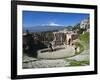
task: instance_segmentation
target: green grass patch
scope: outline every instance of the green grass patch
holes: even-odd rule
[[[84,49],[89,49],[89,39],[90,41],[89,35],[90,37],[89,32],[85,32],[85,33],[80,35],[79,38],[80,42],[84,47]]]
[[[79,38],[80,40],[85,42],[88,43],[89,43],[89,32],[85,32],[85,33],[80,35]]]
[[[89,61],[72,61],[70,64],[70,66],[80,66],[89,65]]]
[[[89,65],[89,61],[82,61],[70,60],[70,65],[68,66],[82,66]]]

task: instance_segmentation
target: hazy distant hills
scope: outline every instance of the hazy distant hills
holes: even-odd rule
[[[23,31],[26,32],[27,29],[29,32],[39,32],[50,31],[54,31],[61,30],[65,28],[65,26],[34,26],[32,27],[24,27]]]

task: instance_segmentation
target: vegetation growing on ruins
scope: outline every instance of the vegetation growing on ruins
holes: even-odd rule
[[[89,49],[89,32],[85,32],[85,33],[80,35],[79,38],[81,42],[81,43],[84,47],[85,49]]]
[[[84,34],[80,34],[79,39],[78,37],[79,41],[74,43],[76,44],[75,45],[80,48],[80,51],[79,52],[75,52],[75,54],[80,54],[85,50],[89,49],[89,32],[85,32]],[[65,60],[70,62],[70,65],[68,66],[80,66],[89,65],[90,64],[88,60],[80,61],[79,61],[72,59],[65,59]]]
[[[78,54],[87,49],[89,49],[89,32],[84,32],[84,34],[80,34],[78,39],[79,40],[74,43],[77,49],[79,46],[80,51],[78,53],[76,50],[75,54]]]

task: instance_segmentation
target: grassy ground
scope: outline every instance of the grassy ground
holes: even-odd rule
[[[80,42],[84,47],[84,49],[89,49],[89,41],[90,37],[89,39],[89,34],[90,33],[86,32],[85,33],[80,35],[79,38]]]
[[[70,66],[84,66],[89,64],[89,61],[81,61],[71,60],[70,63],[69,67]]]

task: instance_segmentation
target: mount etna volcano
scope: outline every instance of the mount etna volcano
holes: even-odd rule
[[[38,26],[28,27],[24,27],[23,30],[25,33],[28,29],[29,32],[39,32],[52,31],[56,31],[61,30],[65,28],[65,26],[52,26],[48,25],[50,26]]]

